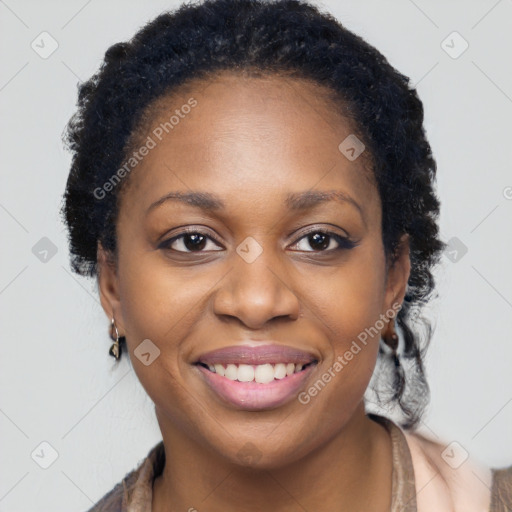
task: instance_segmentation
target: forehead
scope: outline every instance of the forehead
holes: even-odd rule
[[[137,165],[129,177],[129,193],[136,194],[146,205],[166,191],[191,189],[215,192],[219,196],[229,196],[235,186],[237,198],[244,192],[254,199],[257,192],[265,193],[268,201],[279,190],[329,189],[341,187],[367,202],[375,195],[374,181],[367,152],[352,162],[341,152],[339,146],[348,136],[353,136],[354,126],[343,114],[344,104],[334,101],[333,93],[327,88],[308,80],[273,75],[263,76],[244,76],[237,73],[223,72],[212,78],[188,83],[171,94],[160,98],[147,109],[137,134],[137,143],[132,145],[132,151],[151,139],[155,145]]]

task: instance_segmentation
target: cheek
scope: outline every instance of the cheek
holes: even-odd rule
[[[333,347],[337,353],[343,352],[349,348],[352,341],[357,339],[361,333],[368,333],[368,339],[379,339],[380,335],[375,335],[375,330],[370,328],[376,325],[383,310],[385,295],[385,264],[384,255],[380,256],[379,247],[372,247],[368,247],[360,251],[342,266],[323,280],[323,284],[314,287],[314,295],[309,295],[312,305],[324,324],[330,328],[326,331]],[[377,324],[382,328],[381,322]]]
[[[134,258],[119,260],[120,289],[122,313],[127,334],[126,341],[133,367],[138,379],[148,395],[154,403],[172,417],[174,424],[186,426],[190,420],[184,412],[193,408],[194,400],[183,384],[180,374],[180,360],[183,356],[183,342],[197,323],[198,312],[202,307],[201,301],[205,299],[209,289],[214,285],[215,281],[206,275],[199,279],[192,280],[191,275],[182,269],[173,271],[155,255],[132,253]],[[150,353],[147,358],[142,357],[143,353]]]
[[[122,310],[125,326],[132,339],[128,341],[135,345],[147,337],[166,351],[176,351],[179,347],[179,341],[197,321],[197,316],[202,309],[203,301],[206,301],[208,292],[215,284],[216,278],[205,271],[198,277],[197,268],[189,270],[185,268],[172,269],[156,252],[128,259],[120,265],[120,292],[122,299]]]
[[[375,368],[383,323],[381,318],[385,295],[384,277],[385,263],[383,252],[380,258],[379,246],[369,248],[369,243],[366,250],[362,250],[327,278],[323,280],[324,286],[315,287],[315,295],[310,297],[318,325],[322,329],[329,341],[330,347],[328,356],[318,377],[321,381],[316,387],[320,390],[325,382],[330,391],[322,393],[325,410],[339,411],[335,404],[356,405],[363,395]]]

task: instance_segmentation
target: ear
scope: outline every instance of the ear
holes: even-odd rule
[[[385,310],[388,310],[396,304],[402,304],[404,299],[410,274],[410,257],[409,234],[404,234],[400,239],[396,252],[396,256],[394,260],[390,261],[388,264],[386,279],[385,305]]]
[[[98,285],[101,304],[109,320],[114,317],[120,335],[123,335],[124,329],[124,322],[122,316],[119,291],[118,275],[116,266],[112,254],[104,249],[100,242],[98,242],[97,251]]]

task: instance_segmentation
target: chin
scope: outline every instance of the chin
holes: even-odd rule
[[[297,452],[296,446],[283,447],[283,444],[269,445],[266,438],[262,437],[261,441],[236,441],[236,445],[240,445],[240,448],[236,450],[230,450],[229,453],[224,452],[223,456],[227,458],[231,464],[244,468],[252,470],[272,470],[284,467],[293,462],[300,456]]]

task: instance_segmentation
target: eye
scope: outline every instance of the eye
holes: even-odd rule
[[[166,249],[173,250],[177,252],[187,253],[196,252],[203,252],[208,245],[208,241],[213,241],[214,239],[205,233],[196,229],[189,229],[163,242],[159,246],[160,249]],[[221,248],[212,250],[223,250]],[[175,247],[172,247],[174,243]]]
[[[206,233],[196,229],[188,229],[163,242],[159,246],[160,249],[171,250],[183,253],[204,252],[208,250],[208,242],[215,242],[210,249],[214,251],[223,250],[215,239]],[[349,239],[349,238],[331,231],[324,230],[316,228],[311,230],[301,237],[295,245],[297,246],[302,243],[309,244],[312,250],[303,247],[298,249],[299,251],[310,252],[328,252],[354,248],[357,244]]]
[[[314,249],[310,251],[304,248],[298,249],[306,252],[328,252],[346,249],[350,249],[356,246],[357,244],[346,237],[330,231],[322,230],[318,228],[311,230],[298,240],[300,244],[303,241]]]

